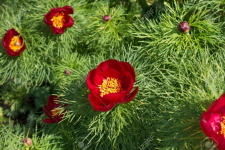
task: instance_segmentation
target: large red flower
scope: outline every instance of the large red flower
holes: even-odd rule
[[[54,33],[55,34],[62,34],[66,28],[71,27],[73,26],[74,22],[74,20],[67,14],[73,14],[74,10],[72,7],[68,6],[63,6],[65,7],[52,8],[48,14],[45,14],[44,23],[50,26]]]
[[[22,53],[25,50],[26,46],[26,45],[23,38],[20,35],[16,30],[12,28],[13,29],[8,30],[5,34],[2,40],[2,44],[6,51],[6,53],[10,55],[11,56],[19,56],[21,52]]]
[[[130,102],[134,98],[138,91],[138,87],[132,92],[130,91],[134,88],[133,87],[135,80],[135,72],[133,68],[129,63],[125,62],[120,62],[116,60],[111,59],[106,61],[99,64],[97,68],[90,71],[86,79],[87,85],[91,93],[91,94],[88,95],[90,103],[91,103],[95,110],[104,112],[110,110],[117,104],[121,104]]]
[[[209,107],[207,111],[202,114],[200,124],[201,124],[201,128],[206,135],[212,140],[213,140],[219,150],[225,150],[225,92],[220,98],[212,103]]]
[[[65,109],[62,113],[62,109],[64,109],[62,107],[69,105],[67,104],[66,104],[61,107],[60,108],[61,104],[62,103],[58,103],[59,99],[57,96],[53,95],[51,95],[50,97],[49,95],[48,101],[48,105],[44,105],[44,111],[46,115],[47,116],[51,118],[45,119],[42,120],[46,123],[57,123],[61,121],[63,116],[63,114],[66,110]]]

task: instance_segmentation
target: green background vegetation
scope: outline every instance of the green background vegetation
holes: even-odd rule
[[[142,146],[146,149],[174,150],[191,149],[200,149],[202,142],[206,137],[200,128],[200,115],[207,109],[211,102],[218,98],[225,90],[225,60],[225,22],[225,0],[209,0],[169,1],[157,0],[153,1],[137,0],[109,0],[105,1],[99,0],[2,0],[0,4],[0,37],[3,37],[7,30],[14,28],[25,38],[27,47],[20,57],[11,57],[6,54],[4,48],[0,44],[0,149],[7,150],[12,149],[25,150],[22,141],[26,136],[33,139],[31,150],[54,150],[81,149],[86,146],[90,149],[104,150],[108,149],[129,150],[137,150]],[[115,59],[128,62],[135,68],[136,80],[134,87],[139,86],[139,90],[135,98],[128,104],[118,105],[110,111],[104,113],[94,111],[88,99],[89,90],[86,85],[86,77],[89,71],[96,68],[98,64],[108,59]],[[54,35],[50,27],[43,23],[44,14],[48,13],[52,7],[62,7],[68,4],[74,8],[74,14],[70,15],[75,21],[74,25],[66,30],[62,35]],[[63,103],[69,103],[68,110],[63,121],[58,124],[46,124],[41,120],[46,118],[43,111],[43,105],[47,104],[47,99],[52,93],[59,96]],[[183,21],[187,21],[190,26],[189,34],[184,34],[177,30],[177,25]],[[105,15],[111,15],[110,21],[105,22],[101,19]],[[64,74],[67,69],[71,71],[70,75]]]

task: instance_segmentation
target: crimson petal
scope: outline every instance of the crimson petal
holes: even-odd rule
[[[69,15],[65,14],[65,17],[67,21],[63,26],[63,28],[72,27],[74,23],[74,21]]]
[[[43,108],[46,115],[46,116],[51,117],[52,117],[52,115],[51,111],[46,104],[45,106],[44,104],[44,108]]]
[[[112,93],[105,95],[102,97],[104,99],[104,103],[106,101],[109,101],[111,103],[117,103],[124,99],[125,95],[126,95],[126,91],[122,91],[117,93]]]
[[[125,77],[124,78],[121,82],[121,84],[124,91],[125,89],[127,94],[130,93],[131,90],[133,89],[134,81],[130,73],[126,71]]]
[[[122,102],[119,102],[120,104],[127,103],[133,100],[136,95],[138,91],[138,86],[136,89],[124,98]]]
[[[53,121],[50,117],[49,119],[43,119],[42,121],[49,124],[54,123],[55,123],[54,120]]]
[[[60,106],[60,103],[56,104],[58,103],[55,102],[59,100],[57,96],[53,95],[51,95],[50,97],[49,95],[48,102],[48,106],[50,110],[52,110]]]
[[[69,14],[73,14],[74,13],[74,9],[70,6],[66,5],[68,6],[64,6],[63,8],[65,12],[65,13]]]
[[[130,72],[131,75],[135,83],[135,72],[133,67],[127,62],[121,62],[121,63],[125,69],[126,71]]]
[[[121,73],[114,69],[108,69],[104,72],[104,76],[105,78],[110,77],[115,78],[119,78],[120,74]]]
[[[120,71],[120,78],[122,78],[124,76],[125,70],[121,63],[121,62],[118,61],[114,59],[110,59],[108,60],[103,62],[98,65],[97,70],[97,71],[101,71],[104,72],[109,69],[114,69],[118,71],[119,73]]]
[[[115,103],[110,103],[107,105],[108,104],[103,104],[103,102],[98,98],[92,94],[90,94],[88,95],[89,99],[89,100],[91,104],[94,108],[93,109],[97,111],[101,111],[104,112],[112,109],[115,105]]]
[[[95,70],[97,69],[93,69],[90,73],[89,75],[88,73],[88,76],[91,82],[95,84],[97,86],[101,84],[102,84],[104,78],[103,77],[103,73],[100,71]]]

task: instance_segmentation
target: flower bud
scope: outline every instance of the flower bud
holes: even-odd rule
[[[188,33],[190,29],[190,27],[188,23],[189,22],[184,21],[182,22],[178,25],[178,30],[184,33]]]
[[[23,141],[23,142],[25,146],[26,147],[30,147],[32,144],[32,140],[29,138],[25,138]]]
[[[110,20],[110,16],[108,15],[106,15],[101,18],[106,22],[108,22]]]
[[[65,72],[65,74],[70,75],[72,73],[67,69]]]

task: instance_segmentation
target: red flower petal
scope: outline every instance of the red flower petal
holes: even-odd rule
[[[124,78],[121,82],[121,83],[123,90],[126,90],[126,94],[131,93],[129,92],[133,89],[134,81],[130,73],[126,71],[125,77]]]
[[[223,94],[222,94],[218,100],[215,101],[217,102],[212,102],[214,103],[210,105],[210,107],[214,107],[213,110],[214,111],[219,111],[219,110],[224,112],[225,110],[224,111],[225,107],[225,93]],[[211,110],[213,108],[207,108]]]
[[[56,102],[59,100],[57,96],[53,95],[51,95],[50,97],[49,95],[48,102],[48,106],[50,110],[54,110],[52,109],[59,107],[60,105],[60,103],[57,104]]]
[[[100,111],[105,112],[111,110],[115,105],[115,103],[111,103],[107,105],[105,105],[100,101],[102,100],[98,98],[92,94],[90,94],[88,95],[89,99],[89,100],[91,104],[94,108],[93,109],[97,111]]]
[[[218,140],[214,139],[211,140],[213,140],[215,144],[219,144],[217,146],[218,150],[224,150],[225,149],[225,145],[224,138],[223,136],[218,139],[220,140],[216,139]]]
[[[65,28],[72,27],[74,23],[74,21],[69,15],[65,14],[65,18],[66,22],[63,27],[65,30]]]
[[[122,78],[124,76],[125,72],[125,70],[121,63],[121,62],[118,61],[114,59],[110,59],[108,60],[103,62],[98,65],[97,70],[98,71],[102,71],[103,73],[107,70],[109,69],[113,69],[117,70],[120,74],[120,78]]]
[[[62,114],[58,116],[55,116],[51,119],[54,120],[55,123],[57,123],[61,121],[62,121],[63,114],[62,116]]]
[[[68,6],[64,6],[63,8],[65,12],[65,13],[69,14],[73,14],[74,13],[74,9],[70,6],[66,5]]]
[[[136,89],[124,98],[122,102],[119,102],[120,104],[127,103],[133,100],[136,95],[138,91],[138,86]]]
[[[104,77],[107,78],[108,77],[117,78],[117,80],[120,76],[120,72],[116,71],[118,70],[112,69],[107,69],[104,73]],[[102,84],[102,81],[101,82]]]
[[[107,105],[104,105],[104,107],[100,109],[99,109],[96,111],[106,112],[114,108],[115,104],[116,103],[111,103]],[[94,110],[95,110],[95,109],[94,108]]]
[[[54,120],[53,121],[50,117],[49,119],[43,119],[42,121],[49,124],[54,123],[55,123]]]
[[[105,102],[109,101],[107,102],[111,103],[117,103],[124,99],[125,95],[126,95],[126,91],[120,91],[122,92],[115,93],[111,93],[103,96],[102,98],[104,101]]]
[[[95,109],[101,109],[104,105],[103,101],[102,103],[101,100],[92,94],[90,94],[88,95],[89,99],[89,100],[91,104],[94,108]]]
[[[45,116],[52,117],[52,115],[51,111],[46,104],[45,106],[44,104],[43,110],[44,108],[44,113],[47,115]]]
[[[135,83],[135,72],[133,67],[127,62],[121,62],[121,63],[125,69],[126,71],[130,72],[131,75]]]
[[[212,103],[211,104],[207,110],[206,114],[205,112],[205,117],[204,117],[207,122],[209,121],[212,113],[214,109],[218,103],[218,100],[217,100]]]
[[[103,77],[103,73],[100,71],[95,70],[97,69],[93,69],[93,70],[89,72],[88,77],[91,83],[92,83],[97,86],[101,84],[102,84],[104,78]]]

